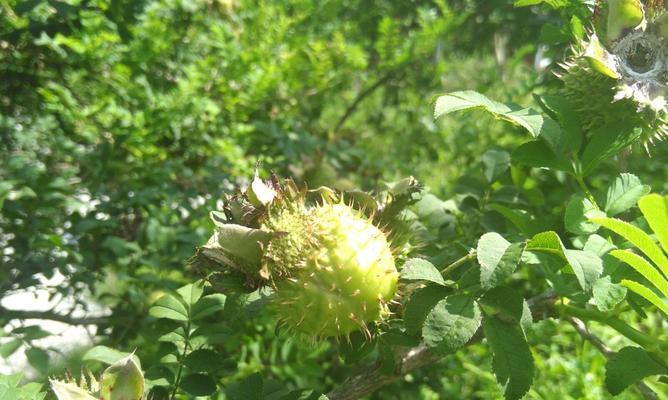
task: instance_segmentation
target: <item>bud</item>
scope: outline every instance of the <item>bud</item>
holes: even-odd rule
[[[102,400],[141,400],[143,396],[144,386],[144,378],[141,369],[133,355],[131,355],[118,361],[106,369],[103,373],[100,382],[100,394]]]
[[[624,32],[635,28],[644,22],[644,14],[643,7],[640,0],[609,0],[607,26],[607,39],[608,43],[614,42],[620,38]]]

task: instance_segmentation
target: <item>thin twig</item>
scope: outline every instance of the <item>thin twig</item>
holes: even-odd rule
[[[588,330],[588,329],[582,320],[574,317],[569,317],[568,321],[574,328],[579,335],[593,345],[597,349],[607,358],[611,357],[616,353],[605,344],[604,344],[602,340]],[[656,393],[642,381],[638,381],[635,385],[646,400],[657,400],[658,398]]]
[[[440,271],[444,277],[448,275],[453,271],[462,265],[476,258],[477,254],[476,250],[471,250],[468,254],[464,256],[445,267]]]
[[[348,107],[336,125],[335,132],[339,131],[349,117],[353,114],[360,103],[368,96],[381,86],[388,80],[394,76],[394,72],[389,72],[378,80],[372,85],[358,94],[354,100]]]

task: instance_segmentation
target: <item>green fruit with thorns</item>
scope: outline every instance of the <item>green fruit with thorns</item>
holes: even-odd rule
[[[394,297],[397,287],[398,275],[390,245],[385,234],[359,212],[342,203],[332,204],[326,203],[309,209],[301,205],[278,213],[268,219],[266,226],[275,229],[282,227],[286,228],[286,234],[270,241],[265,258],[267,267],[272,276],[287,276],[276,282],[276,300],[277,310],[284,324],[288,329],[316,339],[334,336],[343,336],[360,329],[368,335],[367,322],[382,320],[389,313],[387,303]]]
[[[326,187],[310,190],[299,188],[291,179],[281,181],[273,174],[267,182],[260,180],[257,176],[246,191],[226,198],[223,212],[212,212],[211,217],[216,227],[214,233],[205,245],[199,248],[189,262],[191,267],[207,278],[214,289],[223,292],[250,292],[268,287],[273,291],[271,304],[280,318],[282,328],[311,340],[347,336],[357,330],[371,337],[370,325],[383,321],[390,313],[388,305],[396,296],[399,274],[395,265],[395,249],[399,255],[411,246],[401,234],[404,227],[401,212],[422,188],[414,178],[407,178],[387,188],[381,203],[363,191],[339,192]],[[376,225],[391,227],[387,234]]]

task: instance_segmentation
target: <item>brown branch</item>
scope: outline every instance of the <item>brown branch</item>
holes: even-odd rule
[[[423,345],[420,345],[401,352],[395,358],[397,361],[397,366],[391,374],[382,374],[380,364],[373,365],[364,372],[349,378],[326,395],[329,400],[355,400],[363,396],[367,395],[384,386],[394,382],[404,377],[407,373],[433,363],[439,360],[448,354],[435,354]],[[553,302],[557,297],[556,293],[549,291],[527,300],[532,313],[542,314],[546,304]],[[480,329],[465,346],[479,342],[483,338],[482,330]]]
[[[11,310],[1,307],[0,308],[0,318],[7,321],[14,319],[22,320],[31,319],[39,319],[48,320],[65,323],[71,325],[97,325],[109,323],[110,319],[109,317],[72,317],[68,315],[59,314],[52,311],[41,311],[19,310]]]
[[[423,346],[419,346],[410,349],[399,355],[400,361],[397,369],[391,374],[382,374],[380,365],[376,365],[368,371],[348,379],[342,384],[327,394],[328,400],[354,400],[371,393],[381,387],[396,381],[412,370],[417,369],[438,360],[442,357],[433,353]]]
[[[584,322],[579,319],[571,316],[568,320],[579,335],[593,345],[597,349],[607,358],[611,357],[616,353],[611,349],[599,338],[589,331]],[[645,400],[657,400],[658,398],[656,393],[648,386],[644,382],[640,381],[635,384]]]

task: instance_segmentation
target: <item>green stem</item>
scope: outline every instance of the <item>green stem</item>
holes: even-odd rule
[[[668,342],[659,340],[636,329],[630,326],[626,323],[617,318],[593,309],[585,309],[565,304],[559,304],[554,306],[562,313],[569,316],[578,318],[582,320],[593,321],[605,324],[609,326],[632,341],[649,350],[654,349],[658,349],[664,351],[668,350]]]
[[[441,270],[441,274],[445,277],[451,273],[460,266],[470,261],[475,259],[477,255],[477,251],[471,251],[466,255],[457,260],[445,267]]]
[[[185,333],[185,340],[183,352],[179,360],[179,364],[173,390],[170,397],[170,400],[174,400],[177,393],[179,387],[183,369],[183,361],[186,357],[189,345],[189,340],[191,324],[190,318],[188,318]]]
[[[582,176],[578,173],[579,174],[575,174],[575,178],[578,184],[581,189],[585,194],[585,195],[598,211],[600,209],[593,195],[587,186]]]

